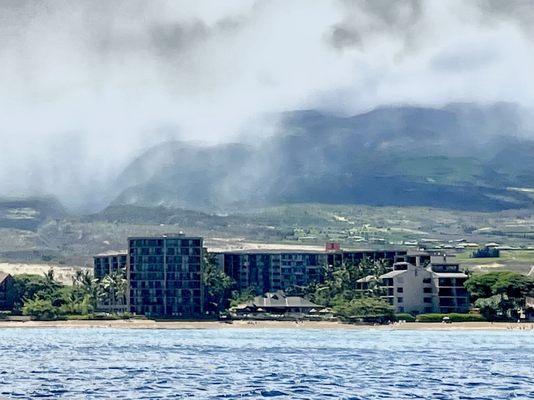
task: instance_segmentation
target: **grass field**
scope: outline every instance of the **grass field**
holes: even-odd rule
[[[466,267],[475,272],[479,271],[482,272],[493,270],[501,270],[506,269],[524,273],[528,273],[534,265],[534,250],[506,250],[501,252],[501,256],[497,258],[470,258],[471,252],[467,251],[456,255],[456,260]]]

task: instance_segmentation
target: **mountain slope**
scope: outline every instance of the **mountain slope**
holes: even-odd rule
[[[32,197],[23,199],[7,198],[0,198],[0,228],[9,228],[27,230],[36,230],[40,224],[49,219],[56,219],[66,217],[67,213],[59,201],[52,197]]]
[[[525,139],[518,112],[513,106],[506,104],[483,106],[458,104],[439,109],[412,107],[397,107],[383,108],[352,117],[341,117],[310,110],[283,114],[283,133],[255,145],[235,144],[205,147],[179,142],[170,142],[150,149],[133,162],[122,174],[116,184],[122,191],[114,204],[161,205],[213,210],[285,203],[315,202],[345,204],[430,206],[455,209],[488,211],[532,206],[532,201],[527,192],[507,189],[511,187],[534,187],[534,142]]]

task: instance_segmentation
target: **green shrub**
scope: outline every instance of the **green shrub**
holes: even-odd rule
[[[8,318],[8,317],[12,315],[13,314],[9,311],[0,311],[0,320],[4,320]]]
[[[452,322],[477,322],[486,320],[482,315],[478,314],[470,314],[452,313],[448,314],[434,313],[428,314],[421,314],[416,317],[416,322],[442,322],[444,317],[449,317]]]
[[[395,314],[395,320],[398,321],[403,320],[407,322],[415,322],[416,320],[416,318],[412,315],[408,313],[397,313],[399,314]]]
[[[38,320],[56,320],[60,316],[60,312],[58,308],[53,305],[51,300],[45,299],[37,299],[33,300],[27,300],[24,304],[22,311],[23,315],[30,316]]]
[[[365,318],[369,317],[374,318],[380,317],[391,320],[393,317],[393,308],[387,302],[382,299],[371,297],[362,297],[360,298],[356,298],[349,301],[345,301],[341,299],[336,299],[336,303],[333,308],[336,314],[341,317],[350,318]]]

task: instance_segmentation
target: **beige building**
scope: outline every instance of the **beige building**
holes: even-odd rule
[[[427,255],[423,260],[422,256],[410,256],[409,261],[399,261],[393,264],[393,270],[378,277],[385,291],[383,296],[394,308],[397,313],[407,312],[415,314],[437,312],[442,313],[467,312],[469,308],[468,294],[463,285],[467,277],[460,269],[458,263],[448,262],[446,256],[432,256],[429,261]]]
[[[461,271],[458,263],[448,261],[446,256],[433,256],[430,264],[428,268],[432,275],[433,297],[433,307],[435,312],[445,313],[460,312],[467,312],[469,309],[469,300],[468,293],[464,286],[464,284],[468,277],[466,274]]]

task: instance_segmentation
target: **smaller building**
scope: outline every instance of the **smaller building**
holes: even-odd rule
[[[94,277],[100,280],[105,276],[110,274],[118,270],[126,271],[127,263],[127,251],[125,250],[123,251],[112,251],[100,254],[93,257],[93,265]]]
[[[445,255],[439,256],[432,256],[428,270],[432,274],[433,286],[435,295],[433,299],[434,312],[445,313],[466,313],[469,309],[469,298],[468,293],[464,286],[464,284],[468,277],[465,273],[460,270],[460,265],[456,262],[451,262],[449,257]]]
[[[13,277],[9,274],[0,271],[0,310],[11,310],[13,307],[14,298],[13,300]]]
[[[285,317],[298,318],[313,314],[318,314],[324,307],[313,303],[305,298],[297,296],[286,296],[282,290],[276,292],[266,293],[262,296],[257,296],[252,300],[235,308],[235,313],[237,317],[247,317],[262,316],[266,317],[270,315],[274,317]]]
[[[431,273],[420,264],[416,265],[406,262],[398,262],[393,265],[393,270],[379,277],[385,290],[385,294],[381,297],[385,299],[394,307],[395,313],[411,313],[416,314],[433,312],[433,293]]]
[[[424,313],[463,313],[469,311],[469,302],[468,293],[464,286],[468,276],[460,270],[459,264],[448,260],[446,255],[434,255],[423,254],[406,256],[405,260],[394,263],[393,270],[379,277],[381,284],[385,291],[382,297],[393,306],[396,313],[406,312],[415,314]],[[358,282],[359,285],[365,286],[365,282]]]
[[[110,284],[108,296],[99,299],[97,307],[99,311],[122,313],[128,311],[128,286],[126,281],[123,282],[119,280],[126,280],[127,274],[127,251],[110,251],[93,257],[93,275],[98,281],[102,281],[107,276],[112,279],[108,283]],[[113,274],[120,270],[123,274]]]

